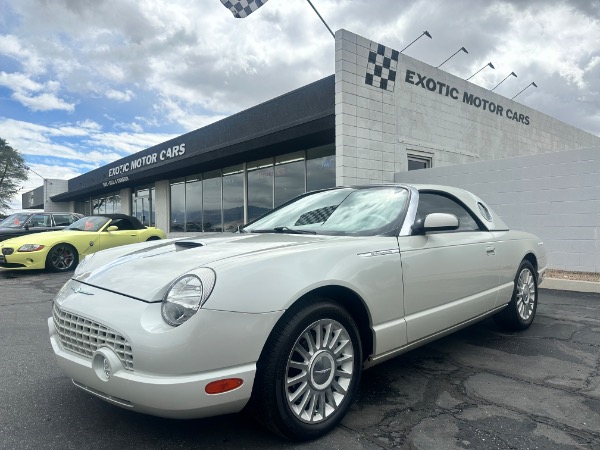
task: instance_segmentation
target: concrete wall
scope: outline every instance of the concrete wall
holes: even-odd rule
[[[600,137],[590,134],[495,93],[377,43],[343,29],[336,32],[335,112],[336,116],[336,183],[340,185],[394,181],[394,173],[407,170],[407,154],[431,158],[433,167],[559,151],[600,145]]]
[[[170,184],[169,180],[160,180],[155,183],[155,205],[153,205],[156,214],[155,219],[157,227],[165,231],[170,229]]]
[[[486,201],[505,221],[509,227],[534,233],[543,239],[548,250],[549,268],[588,272],[600,272],[600,147],[521,157],[397,173],[395,177],[396,182],[432,183],[456,186],[472,191]]]
[[[53,196],[67,191],[68,187],[68,180],[52,179],[44,179],[43,185],[31,191],[22,194],[22,208],[25,209],[31,208],[42,209],[47,212],[74,212],[74,202],[53,202],[50,198]]]
[[[131,188],[125,188],[120,190],[121,206],[121,213],[123,214],[132,215],[132,192]]]
[[[45,192],[44,211],[49,212],[58,212],[65,211],[74,212],[74,202],[71,201],[67,202],[52,202],[51,197],[67,191],[68,189],[68,180],[49,179],[45,181]]]

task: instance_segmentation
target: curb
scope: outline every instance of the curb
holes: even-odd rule
[[[545,278],[539,286],[542,289],[547,289],[568,291],[588,293],[600,293],[600,283],[596,282],[551,278]]]

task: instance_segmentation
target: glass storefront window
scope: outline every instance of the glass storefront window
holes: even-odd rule
[[[105,213],[110,214],[114,213],[114,202],[113,204],[114,199],[111,195],[110,197],[106,197],[105,202]]]
[[[185,231],[190,232],[201,232],[202,231],[202,183],[200,175],[195,177],[187,177],[185,185],[185,210],[186,214],[185,225]]]
[[[154,185],[150,187],[144,187],[136,189],[132,195],[132,211],[134,216],[145,226],[155,226],[155,213],[154,209],[155,197],[155,190]]]
[[[100,198],[98,199],[93,199],[93,214],[97,215],[100,214],[105,214],[106,212],[105,202],[105,198]]]
[[[244,174],[243,165],[231,167],[223,170],[223,231],[235,231],[238,225],[244,224]]]
[[[154,205],[155,205],[155,189],[153,186],[150,190],[149,206],[150,214],[150,221],[149,225],[151,226],[155,226],[156,222],[156,213]]]
[[[276,158],[274,172],[274,207],[278,206],[306,191],[305,180],[305,164],[304,151],[302,151],[282,156]]]
[[[203,231],[222,231],[222,204],[221,197],[222,187],[221,170],[204,174],[202,184],[203,212]]]
[[[247,163],[245,170],[242,164],[223,169],[172,180],[170,184],[170,222],[169,231],[174,232],[233,231],[246,220],[251,221],[268,211],[307,191],[326,188],[335,186],[335,146],[332,144]],[[132,190],[131,199],[132,215],[138,218],[144,225],[155,226],[155,189],[153,185],[145,185]],[[75,209],[84,214],[109,214],[121,212],[122,199],[119,193],[110,193],[101,198],[90,198],[76,202]]]
[[[121,213],[121,197],[119,194],[115,194],[117,195],[114,195],[113,200],[114,213]]]
[[[172,181],[170,188],[170,202],[171,206],[170,219],[170,231],[175,232],[180,232],[185,231],[185,186],[184,179]]]
[[[273,208],[273,196],[274,176],[273,157],[267,159],[248,163],[247,167],[248,187],[247,185],[248,199],[248,221],[251,221],[269,211]]]
[[[335,175],[336,171],[335,162],[335,146],[331,144],[307,150],[307,159],[306,163],[307,175],[307,191],[335,187]]]

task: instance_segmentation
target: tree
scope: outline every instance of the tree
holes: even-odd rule
[[[9,207],[9,202],[18,192],[21,182],[26,181],[28,177],[27,172],[27,167],[23,158],[18,150],[12,148],[4,139],[0,138],[0,213]]]

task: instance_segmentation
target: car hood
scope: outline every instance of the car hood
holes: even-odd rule
[[[59,242],[64,242],[76,237],[83,236],[91,236],[95,237],[97,233],[73,230],[60,230],[56,231],[51,231],[37,232],[9,239],[2,242],[5,246],[17,247],[26,244],[32,244],[47,245]]]
[[[28,231],[22,228],[0,228],[0,238],[4,239],[8,239],[12,236],[16,236],[21,235],[28,232]]]
[[[174,279],[199,267],[214,267],[220,263],[236,258],[302,246],[318,244],[331,240],[344,239],[340,237],[317,235],[260,234],[237,234],[225,237],[219,233],[206,236],[200,236],[190,239],[177,239],[132,245],[99,252],[86,258],[77,270],[75,279],[90,285],[109,290],[134,298],[146,301],[161,301],[165,291]]]

